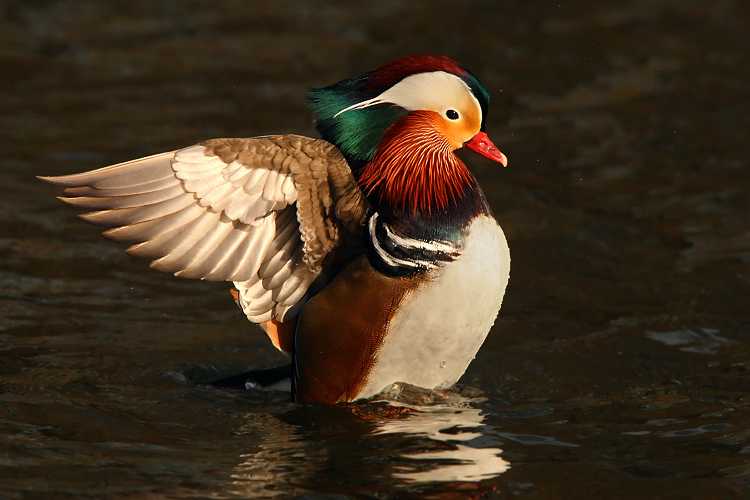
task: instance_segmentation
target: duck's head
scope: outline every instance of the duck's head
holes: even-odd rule
[[[507,166],[507,159],[490,141],[484,130],[490,98],[482,83],[464,67],[444,56],[417,55],[401,58],[362,75],[324,88],[314,89],[309,93],[309,104],[315,116],[315,126],[324,139],[336,145],[342,152],[360,180],[360,184],[370,192],[376,191],[392,205],[412,206],[424,210],[442,209],[451,200],[460,195],[461,187],[470,175],[453,151],[466,147]]]

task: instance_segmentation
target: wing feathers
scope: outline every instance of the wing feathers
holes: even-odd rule
[[[162,190],[174,186],[180,185],[180,181],[171,174],[166,177],[142,184],[133,186],[127,186],[119,188],[99,189],[88,186],[76,187],[69,187],[63,193],[65,197],[112,197],[138,195]]]
[[[344,235],[360,232],[371,208],[340,152],[328,142],[296,136],[271,136],[249,139],[215,139],[174,152],[160,154],[80,174],[41,179],[66,188],[61,199],[71,205],[89,210],[82,218],[90,223],[108,228],[104,233],[107,238],[130,245],[128,254],[151,260],[152,268],[191,278],[234,281],[239,293],[238,301],[251,321],[261,322],[274,318],[285,321],[295,317],[307,301],[309,287],[321,271],[326,258]]]
[[[107,230],[102,234],[106,237],[115,241],[132,245],[137,243],[141,243],[155,238],[163,234],[179,228],[193,221],[206,213],[205,209],[196,204],[191,204],[169,216],[156,219],[127,226],[122,226]]]
[[[233,251],[225,251],[222,259],[210,273],[204,277],[209,280],[220,280],[225,276],[229,276],[231,281],[242,281],[256,275],[262,259],[271,243],[274,235],[274,223],[271,216],[263,218],[264,224],[256,226],[246,226],[249,228],[245,236]],[[217,253],[222,250],[217,249]]]
[[[234,225],[232,221],[222,215],[217,222],[206,232],[190,244],[188,249],[183,253],[175,253],[167,255],[160,261],[161,265],[167,267],[178,276],[189,278],[202,278],[202,267],[206,259],[210,259],[212,252],[230,233],[234,229]],[[207,263],[210,272],[211,263]]]
[[[244,184],[243,189],[248,195],[256,195],[260,194],[263,190],[265,185],[265,177],[267,173],[264,169],[258,168],[252,168]]]
[[[57,185],[73,187],[88,186],[98,189],[120,188],[147,184],[153,181],[173,176],[170,164],[171,160],[174,156],[175,152],[167,152],[140,159],[119,164],[84,173],[57,177],[42,177],[41,179]]]
[[[299,271],[303,268],[296,268],[289,278],[278,286],[273,288],[273,299],[279,304],[283,304],[298,290],[305,280],[307,274]]]
[[[160,190],[127,196],[110,196],[106,197],[94,196],[92,197],[84,196],[72,198],[63,198],[63,201],[73,206],[96,210],[106,210],[137,207],[152,205],[164,201],[170,200],[185,193],[184,189],[178,184]]]
[[[153,260],[154,259],[160,259],[169,255],[176,257],[180,249],[184,249],[179,255],[188,249],[184,247],[191,245],[195,241],[205,236],[218,222],[220,214],[204,211],[200,216],[190,223],[176,228],[161,234],[154,238],[129,248],[127,251],[132,256]],[[176,272],[171,269],[160,267],[160,270],[171,272]]]
[[[288,224],[281,233],[278,232],[269,250],[268,255],[259,269],[259,274],[264,278],[271,277],[280,271],[283,266],[290,260],[297,248],[301,242],[297,236],[298,232],[296,221],[294,224]]]
[[[98,211],[80,215],[80,217],[91,224],[109,227],[115,226],[130,225],[166,216],[174,213],[194,203],[195,201],[194,196],[184,193],[176,197],[156,204],[139,207]],[[62,201],[68,201],[68,198]]]

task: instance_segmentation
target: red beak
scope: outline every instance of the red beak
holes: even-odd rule
[[[468,141],[464,143],[465,147],[480,154],[481,155],[500,163],[505,167],[507,167],[507,157],[501,152],[500,152],[490,140],[485,132],[478,132],[475,136]]]

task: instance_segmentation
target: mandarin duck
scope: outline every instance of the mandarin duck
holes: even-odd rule
[[[474,176],[454,152],[463,146],[506,166],[506,157],[493,146],[485,131],[489,100],[487,90],[467,69],[445,56],[406,56],[362,75],[308,93],[308,102],[322,140],[293,135],[208,140],[196,145],[79,174],[40,179],[66,188],[60,198],[65,203],[92,211],[81,216],[86,222],[106,228],[105,237],[130,245],[126,253],[150,260],[152,268],[182,277],[234,282],[233,296],[249,320],[260,325],[276,347],[291,356],[293,399],[303,402],[339,403],[372,397],[397,381],[429,389],[447,389],[458,381],[484,341],[500,309],[509,276],[510,258],[507,242]]]

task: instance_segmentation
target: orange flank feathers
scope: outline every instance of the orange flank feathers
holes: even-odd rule
[[[429,213],[443,211],[450,203],[460,199],[464,185],[470,182],[471,176],[465,165],[453,152],[458,147],[447,138],[453,135],[439,114],[432,111],[415,111],[397,120],[383,135],[381,143],[371,161],[363,167],[358,182],[367,195],[374,193],[383,201],[395,208],[408,209]]]
[[[281,351],[287,354],[291,354],[294,348],[294,336],[297,324],[297,317],[285,323],[279,322],[275,318],[258,324],[264,330],[274,346]],[[239,293],[235,288],[229,291],[239,305]]]
[[[284,353],[291,354],[294,349],[294,336],[297,324],[297,319],[296,317],[286,323],[282,323],[275,319],[260,323],[261,329],[262,327],[275,347]]]

